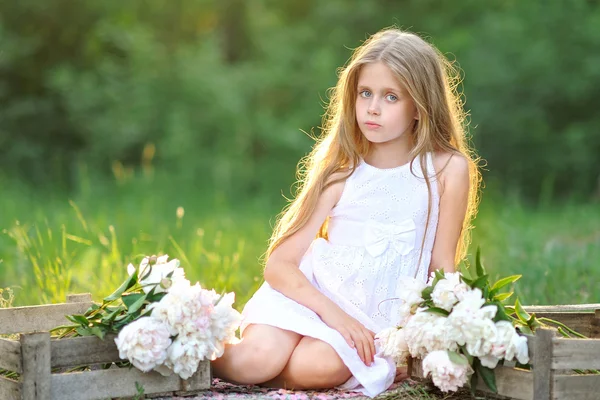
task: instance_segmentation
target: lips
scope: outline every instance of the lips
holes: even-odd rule
[[[369,128],[373,129],[381,127],[381,125],[371,121],[367,121],[366,123],[365,121],[365,125]]]

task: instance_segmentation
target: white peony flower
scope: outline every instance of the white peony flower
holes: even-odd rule
[[[392,357],[397,365],[402,365],[406,363],[409,355],[410,355],[404,334],[405,333],[404,329],[398,329],[394,327],[385,329],[377,334],[375,338],[381,349],[381,354],[386,357]]]
[[[520,364],[524,364],[528,363],[529,359],[527,341],[527,337],[519,335],[515,332],[511,339],[511,341],[506,350],[505,359],[510,360],[516,358]]]
[[[180,263],[178,259],[168,261],[168,255],[156,257],[155,263],[151,266],[151,257],[145,257],[140,264],[138,270],[138,278],[139,282],[143,287],[144,292],[147,293],[155,286],[155,293],[165,292],[169,287],[180,281],[185,280],[185,274],[183,268],[180,268]],[[133,264],[128,264],[128,274],[131,275],[137,270]],[[166,277],[171,273],[171,278]],[[171,282],[168,283],[169,278]]]
[[[115,341],[119,351],[119,357],[122,359],[127,359],[136,367],[142,371],[146,372],[163,363],[167,356],[167,349],[171,343],[170,332],[167,326],[160,321],[150,317],[143,317],[135,321],[126,325],[119,333]]]
[[[447,311],[451,311],[453,306],[464,297],[464,295],[470,288],[464,283],[460,281],[460,273],[456,272],[457,273],[445,273],[445,278],[438,281],[432,293],[431,297],[435,305]]]
[[[233,292],[225,294],[219,301],[219,296],[212,297],[219,303],[214,306],[214,312],[210,315],[211,323],[211,328],[212,336],[215,340],[216,353],[210,357],[212,359],[223,356],[224,344],[237,342],[238,340],[235,334],[242,320],[242,315],[232,307],[235,300],[235,295]]]
[[[478,356],[482,356],[488,353],[491,349],[491,343],[496,337],[496,327],[492,320],[497,311],[497,307],[493,305],[482,307],[485,302],[479,289],[473,289],[462,294],[462,299],[453,307],[452,311],[448,317],[448,321],[451,327],[449,334],[460,346],[467,344],[467,349],[471,355]]]
[[[399,319],[397,324],[401,327],[405,326],[409,319],[413,314],[418,304],[419,304],[423,301],[422,292],[427,286],[424,282],[410,277],[403,277],[399,280],[397,288],[398,298],[401,303],[399,310]]]
[[[171,289],[159,302],[151,304],[148,308],[152,310],[152,316],[157,319],[163,321],[169,328],[172,335],[192,336],[207,339],[212,337],[211,329],[211,315],[213,311],[214,296],[208,291],[202,289],[198,283],[192,286],[189,281],[183,280],[175,282]]]
[[[178,337],[169,348],[165,365],[167,367],[177,374],[183,379],[187,379],[193,375],[197,370],[199,363],[205,359],[207,355],[211,350],[207,344],[202,341],[200,341]]]
[[[404,328],[404,337],[411,355],[415,357],[423,358],[428,353],[437,350],[457,350],[458,348],[456,341],[450,334],[452,328],[449,324],[447,318],[438,314],[424,311],[420,309],[408,322]]]
[[[433,384],[444,392],[453,391],[457,391],[459,387],[463,387],[467,382],[472,370],[468,363],[467,359],[461,355],[456,354],[462,360],[460,364],[452,362],[447,351],[441,350],[429,353],[423,360],[423,372],[426,377],[431,372]]]

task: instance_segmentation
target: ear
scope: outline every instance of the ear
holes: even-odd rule
[[[417,109],[415,112],[414,118],[415,120],[419,120],[420,119],[419,117],[419,113]]]

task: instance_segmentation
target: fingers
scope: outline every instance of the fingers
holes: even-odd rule
[[[355,342],[352,337],[348,332],[340,332],[348,344],[351,348],[355,348]]]

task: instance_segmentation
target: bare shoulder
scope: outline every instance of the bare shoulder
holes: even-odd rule
[[[438,175],[438,181],[440,184],[440,194],[442,194],[448,186],[464,186],[469,184],[469,161],[465,156],[458,152],[443,152],[439,151],[434,153],[433,163],[435,170]]]
[[[349,171],[337,171],[332,174],[327,180],[325,184],[325,188],[322,194],[322,196],[330,200],[335,206],[341,197],[345,184],[346,180],[349,175]]]

